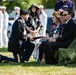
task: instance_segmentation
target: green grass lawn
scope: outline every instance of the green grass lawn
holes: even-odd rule
[[[42,64],[35,62],[37,61],[33,59],[32,56],[31,57],[28,63],[0,63],[0,75],[76,75],[76,64],[72,64],[67,66],[63,66],[53,65]],[[12,57],[12,55],[9,51],[8,53],[6,48],[2,48],[4,49],[0,49],[0,54],[7,55],[5,56]]]

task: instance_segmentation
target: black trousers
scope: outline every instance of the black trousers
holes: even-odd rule
[[[20,62],[29,61],[31,55],[34,49],[35,45],[33,43],[29,42],[27,42],[23,41],[22,43],[22,47],[21,45],[22,49],[20,49],[24,51],[23,52],[22,54],[19,54]],[[15,58],[11,58],[6,56],[2,56],[2,60],[5,60],[13,62],[18,62],[18,60],[17,53],[13,53],[13,57]]]
[[[36,45],[30,42],[22,42],[22,51],[24,49],[23,57],[24,61],[28,61],[34,49],[35,46]]]
[[[55,60],[54,55],[54,51],[51,46],[50,42],[46,41],[47,42],[42,42],[42,43],[39,48],[39,60],[41,61],[43,54],[43,52],[45,56],[45,60],[47,64],[55,64],[56,63]]]

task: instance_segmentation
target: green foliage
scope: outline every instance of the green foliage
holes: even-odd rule
[[[15,6],[19,6],[21,8],[28,9],[29,8],[31,4],[36,3],[34,4],[40,5],[41,4],[45,6],[43,7],[48,9],[49,8],[54,8],[56,3],[58,0],[9,0],[3,1],[5,0],[0,0],[0,3],[1,5],[5,5],[7,8],[8,13],[12,11],[14,7]],[[76,0],[72,0],[75,4],[76,4]]]
[[[55,4],[57,0],[42,0],[42,4],[43,4],[45,8],[54,8]]]
[[[7,9],[8,13],[12,11],[14,7],[14,6],[18,6],[22,9],[23,8],[24,9],[28,9],[29,8],[31,4],[35,3],[36,4],[40,4],[41,2],[41,0],[8,0],[10,1],[7,0],[5,1],[0,2],[3,3],[0,5],[3,5],[7,7]]]

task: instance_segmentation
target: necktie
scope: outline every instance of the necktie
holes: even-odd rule
[[[66,25],[67,24],[62,24],[62,25],[59,31],[59,35],[61,36]]]

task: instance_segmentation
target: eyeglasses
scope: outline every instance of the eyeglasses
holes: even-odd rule
[[[60,16],[67,16],[69,14],[63,14]]]

